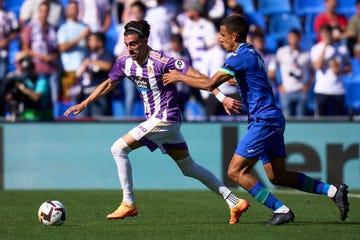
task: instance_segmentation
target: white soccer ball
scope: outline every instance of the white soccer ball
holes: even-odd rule
[[[48,200],[44,202],[43,202],[39,208],[38,213],[38,218],[41,223],[45,225],[59,225],[63,224],[66,218],[66,209],[65,207],[60,201],[56,200]]]

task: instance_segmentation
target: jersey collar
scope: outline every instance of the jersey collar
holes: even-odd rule
[[[238,51],[240,48],[241,47],[244,45],[246,45],[246,43],[240,43],[235,52],[234,53],[238,52]]]

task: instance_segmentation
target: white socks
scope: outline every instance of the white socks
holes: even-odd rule
[[[230,208],[234,207],[238,202],[238,198],[210,171],[194,162],[190,155],[182,160],[175,161],[181,170],[184,175],[190,177],[197,179],[201,182],[211,190],[217,194],[223,197]],[[118,175],[123,191],[123,201],[131,205],[135,204],[133,189],[132,170],[128,155],[132,150],[125,142],[121,137],[112,145],[111,150],[112,154],[117,166],[118,171]]]
[[[210,171],[194,162],[190,155],[182,160],[175,161],[181,170],[184,175],[190,177],[197,179],[201,182],[211,190],[217,194],[223,196],[229,206],[232,207],[236,205],[238,200],[236,196],[212,173]]]
[[[131,205],[134,205],[135,203],[133,192],[133,187],[132,170],[130,162],[128,157],[128,153],[132,151],[131,150],[122,138],[120,138],[112,145],[111,150],[112,154],[117,166],[118,170],[118,175],[123,191],[123,201]]]
[[[331,198],[335,197],[337,190],[337,189],[334,185],[330,185],[327,195],[327,196]]]
[[[290,210],[287,206],[283,205],[275,211],[273,212],[276,213],[284,213],[284,214],[289,212]]]
[[[225,199],[226,202],[229,206],[231,208],[235,207],[238,203],[239,201],[238,197],[231,192],[230,192],[228,196]]]

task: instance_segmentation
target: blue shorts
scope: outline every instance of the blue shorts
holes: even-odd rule
[[[279,157],[286,157],[284,138],[285,123],[281,121],[277,124],[272,124],[271,122],[267,122],[267,120],[259,120],[257,121],[252,121],[249,125],[247,133],[243,137],[235,150],[235,154],[239,155],[246,158],[253,159],[257,159],[261,160],[263,164],[269,163],[272,158]]]

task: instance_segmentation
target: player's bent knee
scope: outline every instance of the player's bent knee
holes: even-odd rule
[[[239,172],[234,170],[235,169],[229,168],[228,169],[227,174],[230,179],[233,180],[237,179],[239,174]]]
[[[270,180],[269,181],[274,185],[283,185],[282,179],[278,177],[272,177],[268,179]]]
[[[184,176],[191,177],[194,175],[194,171],[197,167],[198,165],[194,162],[190,156],[188,156],[188,157],[182,160],[176,161],[176,162]]]
[[[127,155],[131,150],[126,143],[122,138],[120,138],[116,141],[115,141],[111,147],[111,151],[112,155],[118,155],[122,156],[123,155]]]

